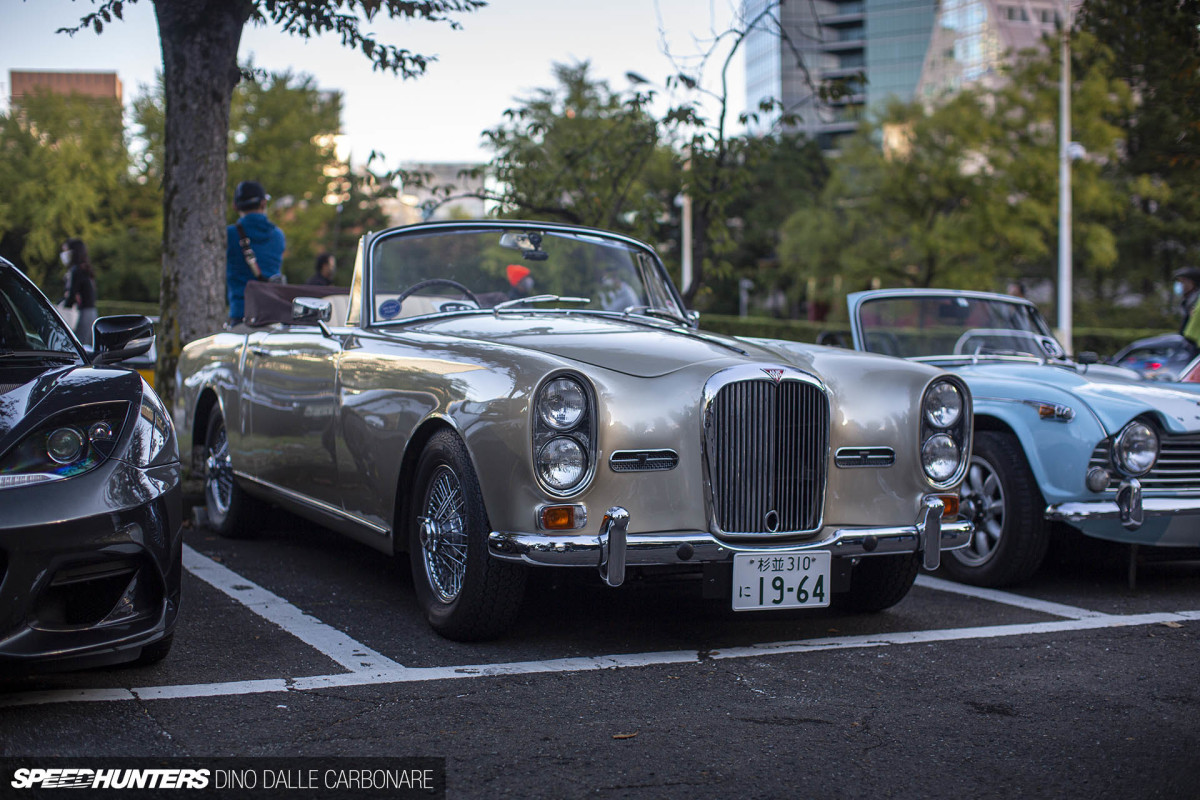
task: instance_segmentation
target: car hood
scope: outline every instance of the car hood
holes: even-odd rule
[[[69,407],[116,400],[141,401],[141,378],[137,373],[123,369],[107,369],[75,365],[47,370],[22,384],[13,385],[4,378],[0,378],[0,388],[8,388],[0,396],[0,453],[10,445],[9,436],[16,428],[26,428],[31,421],[43,419]]]
[[[552,313],[506,313],[496,315],[473,315],[432,320],[414,328],[423,332],[501,344],[540,352],[638,377],[656,377],[705,362],[736,361],[778,361],[778,354],[751,344],[715,334],[645,322],[596,315]]]
[[[1200,432],[1200,394],[1163,383],[1120,378],[1105,370],[1034,364],[981,364],[951,368],[967,380],[977,403],[992,399],[1059,403],[1058,393],[1064,393],[1087,406],[1110,432],[1118,430],[1132,418],[1148,412],[1157,414],[1165,428],[1173,433]]]

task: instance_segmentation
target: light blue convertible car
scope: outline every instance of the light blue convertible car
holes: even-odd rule
[[[1174,384],[1143,381],[1132,371],[1068,357],[1033,303],[1006,295],[950,290],[900,289],[859,292],[848,297],[854,348],[918,361],[949,369],[965,379],[974,398],[975,444],[962,494],[962,513],[976,523],[972,545],[952,552],[943,564],[956,579],[981,586],[1007,586],[1032,576],[1044,559],[1054,522],[1064,522],[1093,537],[1134,544],[1177,548],[1200,546],[1200,430],[1200,394]]]

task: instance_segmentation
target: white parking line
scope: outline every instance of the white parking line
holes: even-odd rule
[[[1008,593],[966,586],[923,575],[918,577],[917,585],[1048,613],[1065,619],[1038,623],[888,633],[757,644],[714,651],[670,651],[504,663],[409,669],[370,649],[185,545],[184,566],[192,573],[351,671],[338,674],[200,684],[120,688],[52,690],[0,696],[0,707],[8,707],[81,702],[188,699],[315,690],[333,688],[546,673],[585,672],[608,669],[695,664],[708,659],[738,659],[776,655],[1056,633],[1093,629],[1180,623],[1200,620],[1200,610],[1130,615],[1109,615]]]
[[[1104,616],[1102,613],[1048,601],[1040,600],[997,590],[965,585],[926,575],[918,575],[915,585],[928,588],[986,600],[997,603],[1023,608],[1070,619],[1085,619]]]
[[[1200,610],[1120,616],[1099,615],[1085,619],[1068,619],[1039,623],[889,633],[761,644],[714,651],[678,651],[430,668],[400,668],[373,673],[359,672],[304,677],[178,686],[162,686],[125,689],[70,690],[23,693],[0,697],[0,707],[7,707],[76,702],[105,702],[131,700],[187,699],[314,690],[349,687],[548,673],[582,672],[661,665],[688,665],[712,659],[760,658],[774,655],[1031,635],[1098,629],[1200,621]]]
[[[183,549],[183,562],[186,569],[194,575],[320,652],[352,672],[373,672],[403,669],[401,665],[356,641],[340,631],[303,612],[278,596],[246,579],[184,544]]]

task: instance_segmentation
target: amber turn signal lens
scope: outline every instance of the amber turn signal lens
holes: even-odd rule
[[[541,509],[541,527],[546,530],[571,530],[575,528],[575,506],[550,506]]]
[[[940,494],[935,496],[942,501],[944,506],[942,517],[951,519],[957,517],[959,513],[960,497],[956,494]]]

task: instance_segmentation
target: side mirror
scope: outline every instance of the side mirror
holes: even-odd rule
[[[332,303],[328,300],[322,298],[308,297],[295,297],[292,302],[292,322],[299,324],[317,324],[330,321],[332,314]]]
[[[696,310],[687,310],[685,316],[691,327],[695,328],[699,327],[700,312]]]
[[[148,353],[154,342],[154,332],[152,319],[142,315],[115,315],[98,318],[93,325],[94,352],[92,362],[95,367],[115,363]]]
[[[1076,354],[1076,361],[1083,365],[1097,364],[1100,360],[1097,353],[1090,351],[1084,351]]]

